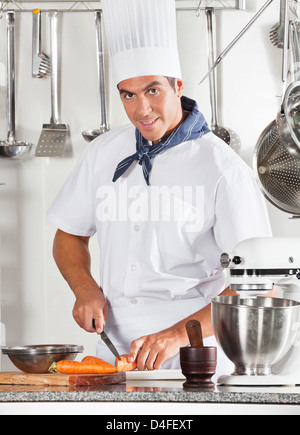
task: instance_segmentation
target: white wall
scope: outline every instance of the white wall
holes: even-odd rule
[[[91,128],[97,128],[99,123],[99,102],[96,60],[94,18],[92,13],[64,13],[60,22],[60,32],[62,67],[62,121],[70,126],[72,142],[72,154],[62,159],[42,159],[35,158],[25,161],[0,160],[0,181],[7,184],[0,187],[1,265],[2,271],[2,320],[7,326],[7,345],[50,343],[65,343],[84,344],[88,353],[93,354],[97,337],[86,333],[79,329],[72,318],[74,298],[58,271],[52,258],[52,242],[55,230],[46,219],[45,213],[86,145],[80,131]],[[219,98],[220,124],[229,127],[239,135],[242,143],[242,156],[250,165],[256,143],[262,131],[276,116],[282,91],[281,76],[281,50],[271,45],[268,34],[271,27],[279,20],[279,0],[275,1],[224,60],[219,68]],[[47,123],[50,118],[50,79],[31,79],[31,12],[17,15],[17,139],[37,144],[43,123]],[[187,95],[197,100],[203,113],[210,121],[210,111],[208,81],[200,86],[196,85],[207,71],[206,27],[204,11],[198,19],[193,12],[179,12],[178,17],[179,45]],[[217,13],[218,37],[218,51],[223,50],[265,2],[265,0],[249,0],[248,12],[226,11]],[[0,139],[6,139],[6,94],[4,73],[6,61],[6,23],[4,15],[0,22]],[[288,220],[289,216],[269,205],[271,219],[275,235],[300,236],[299,222]],[[109,121],[112,129],[127,122],[107,66],[108,79],[107,86],[109,101]],[[44,50],[49,53],[49,26],[47,14],[42,15]],[[94,275],[98,278],[98,254],[96,241],[92,240]],[[5,358],[2,369],[11,368]],[[50,5],[43,3],[42,7],[46,9]]]

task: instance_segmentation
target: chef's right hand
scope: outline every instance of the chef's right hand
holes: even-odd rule
[[[73,311],[73,316],[78,325],[83,329],[90,333],[94,333],[95,331],[93,324],[93,320],[96,327],[96,332],[100,335],[103,331],[108,315],[108,309],[107,305],[106,300],[103,293],[96,284],[84,289],[83,288],[78,292],[76,296],[76,300]]]

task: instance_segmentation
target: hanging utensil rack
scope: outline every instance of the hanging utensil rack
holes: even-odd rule
[[[0,18],[2,18],[2,14],[8,10],[18,12],[28,12],[32,13],[33,4],[41,10],[41,12],[49,12],[49,8],[45,9],[41,8],[41,4],[53,4],[53,8],[61,12],[67,13],[74,12],[94,12],[97,10],[101,9],[101,5],[95,8],[95,3],[99,4],[99,0],[81,1],[70,2],[63,0],[53,1],[55,0],[9,0],[11,1],[4,0],[0,0]],[[208,7],[212,7],[217,10],[246,10],[247,0],[176,0],[177,8],[178,11],[194,11],[198,13]]]

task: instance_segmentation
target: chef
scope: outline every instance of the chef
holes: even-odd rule
[[[265,202],[250,169],[231,148],[211,132],[195,101],[185,96],[177,45],[175,0],[101,0],[115,81],[130,124],[109,132],[95,139],[86,149],[48,213],[48,217],[58,229],[54,240],[54,257],[62,274],[69,284],[76,298],[73,315],[80,327],[92,333],[94,318],[97,334],[101,333],[104,328],[120,353],[129,354],[132,361],[136,360],[139,369],[179,368],[179,349],[189,344],[184,324],[190,319],[198,319],[201,323],[206,345],[215,344],[211,321],[211,298],[228,292],[220,265],[220,255],[231,250],[239,243],[247,238],[272,236]],[[92,276],[89,239],[97,233],[100,250],[100,283]],[[114,358],[100,339],[97,345],[97,356],[112,362]]]

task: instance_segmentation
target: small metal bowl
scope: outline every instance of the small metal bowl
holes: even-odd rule
[[[68,360],[73,361],[79,353],[84,353],[84,347],[75,345],[34,345],[31,346],[2,347],[2,353],[8,356],[12,363],[20,370],[26,373],[30,373],[41,374],[48,373],[49,368],[54,362],[58,362],[62,360]]]

